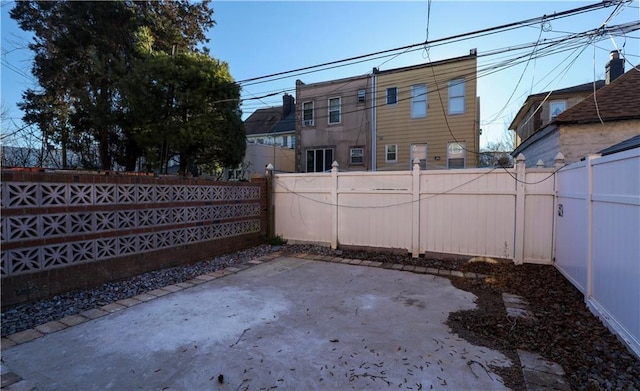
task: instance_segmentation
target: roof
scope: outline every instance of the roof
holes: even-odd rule
[[[640,119],[640,69],[633,67],[628,71],[619,77],[612,82],[593,93],[575,105],[559,115],[553,122],[559,124],[582,124],[599,122],[604,121],[616,121],[634,119]]]
[[[263,109],[258,109],[251,114],[244,122],[247,136],[259,134],[270,133],[272,129],[282,118],[283,106],[277,106]]]
[[[640,135],[638,135],[611,146],[600,151],[598,153],[604,156],[636,148],[640,148]]]
[[[280,121],[271,129],[271,133],[276,133],[295,132],[295,111],[293,111]]]
[[[547,97],[554,98],[567,96],[584,95],[594,90],[594,82],[596,91],[606,85],[604,80],[598,80],[596,81],[582,84],[557,90],[553,90],[529,95],[509,126],[509,129],[515,130],[518,124],[524,119],[525,115],[529,112],[530,108],[537,105]]]

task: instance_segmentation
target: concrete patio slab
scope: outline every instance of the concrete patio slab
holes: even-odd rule
[[[260,265],[112,313],[2,351],[4,364],[39,390],[205,390],[252,390],[269,389],[288,390],[400,389],[505,390],[502,379],[491,370],[491,366],[511,366],[510,360],[499,352],[473,345],[453,334],[444,323],[451,312],[475,307],[473,294],[455,288],[447,278],[385,269],[282,257]]]

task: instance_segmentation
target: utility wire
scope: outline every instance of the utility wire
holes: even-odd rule
[[[552,20],[611,6],[612,2],[606,1],[567,10],[551,15],[546,15],[483,29],[429,41],[421,42],[390,49],[375,52],[339,60],[332,61],[310,66],[270,74],[246,79],[237,82],[242,84],[270,78],[327,66],[334,65],[379,55],[418,47],[422,47],[426,45],[433,46],[437,44],[453,40],[468,39],[477,35],[485,35],[488,33],[494,33],[513,28],[532,24],[536,24],[545,20]],[[633,0],[621,0],[617,3],[624,1],[628,2]]]

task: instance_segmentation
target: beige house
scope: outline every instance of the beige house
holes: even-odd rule
[[[594,154],[605,148],[640,134],[640,76],[640,72],[635,67],[618,77],[610,74],[611,62],[607,66],[607,84],[562,113],[522,142],[512,153],[514,157],[522,153],[526,158],[526,166],[535,166],[540,160],[546,166],[552,166],[556,155],[560,152],[564,155],[565,163],[570,163],[578,161],[590,154]],[[612,61],[618,59],[615,55]]]
[[[509,129],[516,132],[516,146],[531,136],[538,130],[544,127],[551,122],[560,114],[573,106],[594,92],[594,88],[599,89],[605,85],[605,80],[599,80],[597,81],[583,84],[553,91],[548,91],[528,96],[511,123]]]
[[[296,81],[296,115],[295,126],[297,143],[296,148],[296,172],[322,172],[330,170],[333,161],[337,161],[341,171],[359,171],[370,170],[371,142],[371,75],[360,76],[310,84],[306,84],[299,80]]]
[[[479,146],[479,103],[476,80],[477,56],[474,48],[469,55],[430,63],[382,71],[374,68],[373,79],[375,101],[373,118],[375,118],[372,129],[373,138],[372,147],[374,151],[372,166],[379,170],[410,170],[414,159],[420,159],[421,169],[444,169],[477,167]]]

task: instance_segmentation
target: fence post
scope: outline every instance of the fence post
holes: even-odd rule
[[[600,157],[600,154],[590,154],[586,156],[587,191],[586,203],[587,211],[587,280],[585,296],[585,300],[588,304],[593,292],[593,213],[593,166],[592,161]]]
[[[339,241],[338,236],[338,169],[339,165],[336,160],[332,163],[331,178],[331,196],[332,216],[331,249],[337,249]]]
[[[515,229],[514,252],[514,258],[513,260],[516,265],[521,265],[524,260],[524,230],[525,226],[524,222],[525,214],[525,198],[526,166],[525,164],[526,158],[521,152],[516,158],[516,194]]]
[[[266,166],[267,188],[267,194],[268,216],[268,223],[267,236],[270,240],[276,237],[275,230],[275,216],[274,183],[273,185],[274,177],[273,172],[275,167],[270,163]]]
[[[554,202],[553,221],[552,244],[552,255],[551,253],[552,262],[555,263],[556,259],[558,223],[559,197],[558,193],[559,185],[559,172],[561,168],[565,165],[565,160],[564,155],[559,151],[554,158],[554,166],[556,170],[554,177]]]
[[[415,158],[413,162],[412,177],[413,181],[412,192],[412,258],[419,258],[420,248],[420,158]]]

